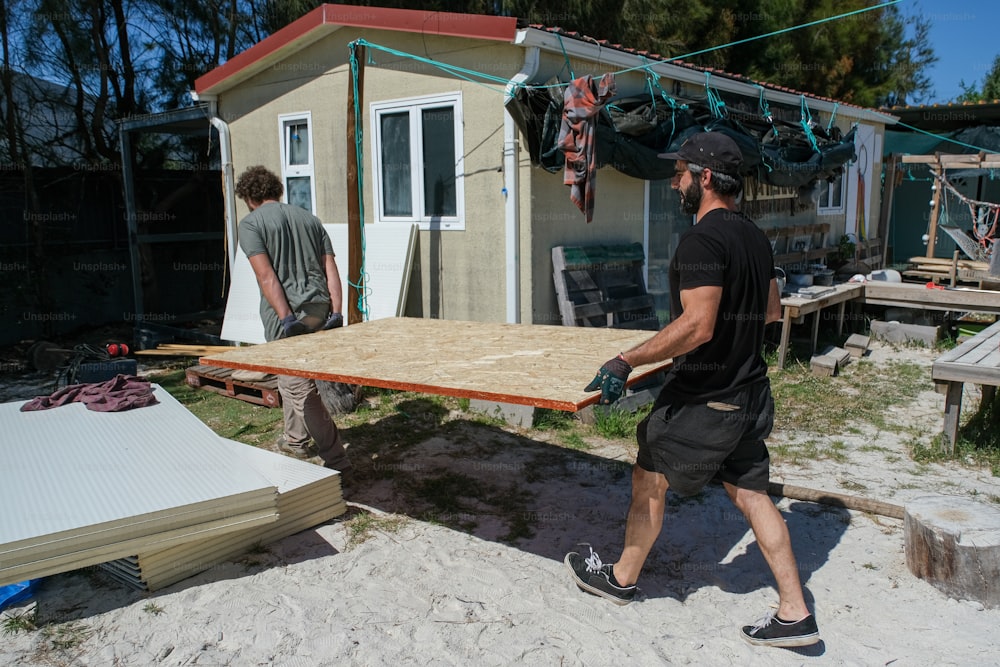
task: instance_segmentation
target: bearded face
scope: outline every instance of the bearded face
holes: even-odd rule
[[[691,178],[691,182],[686,188],[678,189],[682,209],[685,213],[695,215],[699,209],[703,194],[703,190],[699,179]]]

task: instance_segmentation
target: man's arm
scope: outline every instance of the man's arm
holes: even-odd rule
[[[689,289],[681,289],[680,296],[683,310],[682,314],[659,331],[656,335],[637,346],[623,353],[625,361],[633,367],[662,361],[682,355],[693,350],[712,339],[722,293],[722,286],[703,286]]]
[[[268,255],[264,253],[259,253],[248,258],[262,293],[275,312],[279,320],[282,320],[292,313],[290,306],[282,286],[276,275]]]
[[[334,254],[324,254],[324,270],[331,299],[331,312],[338,313],[343,313],[343,298],[341,281]]]
[[[765,323],[768,324],[782,320],[782,307],[780,301],[780,294],[777,285],[777,280],[772,278],[770,282],[769,295],[766,313]]]

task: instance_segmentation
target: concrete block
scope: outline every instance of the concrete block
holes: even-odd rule
[[[978,601],[988,608],[1000,608],[1000,508],[968,498],[953,496],[922,496],[904,504],[904,547],[907,566],[913,575],[925,580],[952,598]]]
[[[919,343],[932,347],[941,337],[941,326],[926,326],[896,322],[872,321],[871,326],[871,333],[875,338],[892,343]]]
[[[847,349],[833,346],[829,346],[821,352],[821,356],[828,356],[833,358],[837,361],[838,369],[850,363],[851,355]]]
[[[529,428],[533,425],[535,408],[532,406],[503,403],[478,399],[470,399],[469,410],[474,411],[502,419],[510,425]]]
[[[866,336],[862,334],[852,334],[847,340],[844,345],[852,357],[859,358],[864,356],[868,349],[870,342],[870,336]]]
[[[811,359],[810,366],[813,374],[817,376],[833,376],[837,373],[838,365],[838,360],[834,357],[826,355],[814,355]]]

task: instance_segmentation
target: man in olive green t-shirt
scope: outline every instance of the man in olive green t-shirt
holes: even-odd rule
[[[239,223],[239,242],[253,269],[261,292],[260,312],[267,341],[342,326],[342,288],[331,242],[320,220],[302,208],[279,202],[284,190],[281,179],[261,165],[248,168],[237,180],[236,193],[247,205],[251,212]],[[290,376],[277,376],[284,412],[284,435],[278,442],[278,449],[302,458],[309,457],[309,439],[313,439],[325,466],[346,473],[351,467],[334,422],[321,401],[314,380]]]

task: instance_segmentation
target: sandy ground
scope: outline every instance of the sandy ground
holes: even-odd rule
[[[740,639],[737,628],[762,616],[777,598],[768,570],[745,522],[718,486],[690,500],[670,496],[664,529],[639,582],[645,599],[622,608],[577,590],[561,560],[578,542],[589,542],[608,562],[617,558],[629,496],[630,447],[612,444],[583,453],[550,446],[534,432],[478,428],[424,440],[407,453],[408,472],[451,470],[475,477],[495,492],[495,504],[456,503],[456,515],[431,521],[386,479],[353,491],[348,516],[276,543],[266,551],[211,570],[152,594],[131,591],[90,570],[49,577],[33,600],[13,612],[36,612],[42,630],[6,635],[0,643],[0,664],[25,665],[659,665],[995,665],[1000,663],[1000,613],[975,602],[951,599],[910,573],[905,564],[902,520],[785,499],[777,501],[790,529],[801,574],[823,638],[819,645],[798,649],[753,648]],[[925,494],[1000,497],[1000,477],[956,464],[917,465],[908,456],[901,435],[873,432],[861,435],[809,434],[847,443],[847,461],[821,460],[774,466],[775,481],[868,497],[899,504]],[[929,389],[910,405],[891,414],[890,419],[940,432],[943,398]],[[933,351],[874,347],[873,360],[906,357],[930,365]],[[352,538],[352,526],[366,516],[377,519],[367,540]],[[516,516],[530,521],[530,535],[505,542]],[[805,437],[799,433],[775,433],[776,441]]]

